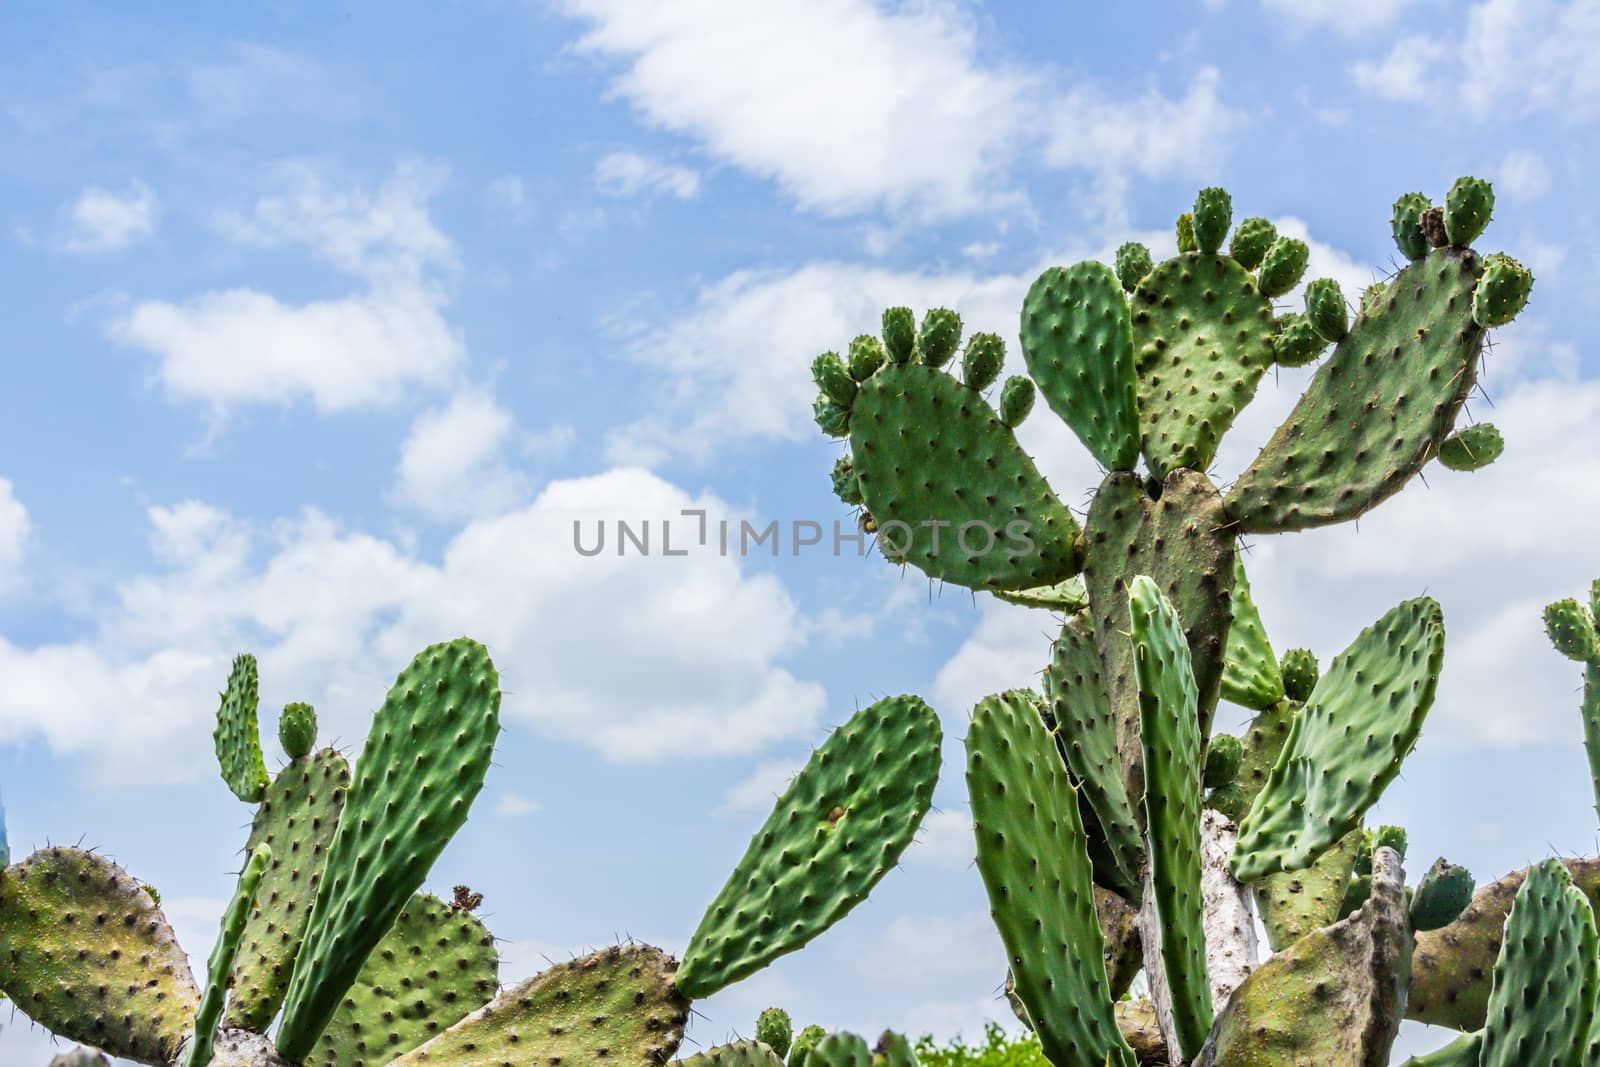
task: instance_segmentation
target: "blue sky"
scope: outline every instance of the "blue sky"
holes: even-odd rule
[[[1255,541],[1247,559],[1273,641],[1330,655],[1397,601],[1427,591],[1445,606],[1446,679],[1422,743],[1380,813],[1410,827],[1415,872],[1443,853],[1487,878],[1552,853],[1593,854],[1596,823],[1579,742],[1577,670],[1547,648],[1538,609],[1600,574],[1593,533],[1600,518],[1600,366],[1589,352],[1596,259],[1597,3],[1270,0],[1138,5],[815,2],[756,4],[572,2],[260,6],[11,3],[0,18],[0,361],[0,769],[14,854],[51,841],[93,843],[156,886],[197,965],[208,951],[250,815],[219,782],[209,744],[216,695],[236,651],[260,657],[264,713],[306,699],[352,753],[394,674],[423,645],[466,632],[488,643],[504,677],[507,726],[487,789],[429,886],[474,885],[515,978],[578,949],[630,935],[679,950],[786,778],[831,725],[880,694],[919,692],[941,712],[948,742],[938,813],[870,901],[809,949],[703,1004],[690,1036],[715,1043],[772,1001],[827,1027],[969,1033],[1008,1012],[994,994],[1005,970],[971,857],[959,743],[969,708],[983,693],[1028,683],[1043,663],[1053,621],[848,555],[578,557],[570,523],[673,518],[686,506],[757,523],[848,520],[826,479],[837,450],[810,426],[810,357],[873,328],[884,305],[947,305],[1012,341],[1022,294],[1043,267],[1107,254],[1130,237],[1171,251],[1171,223],[1201,185],[1225,184],[1240,215],[1263,214],[1312,242],[1312,269],[1355,291],[1392,268],[1388,205],[1404,190],[1442,194],[1462,172],[1494,179],[1500,204],[1481,249],[1512,251],[1539,276],[1532,306],[1497,342],[1472,413],[1506,432],[1506,457],[1475,476],[1437,470],[1355,526]],[[1091,460],[1041,406],[1022,434],[1064,500],[1079,505],[1098,479]],[[1219,482],[1241,470],[1291,404],[1308,371],[1269,377],[1217,460]],[[45,1038],[0,1013],[0,1059],[43,1063]]]

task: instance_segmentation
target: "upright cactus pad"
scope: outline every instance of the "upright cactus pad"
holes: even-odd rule
[[[810,1067],[873,1067],[873,1057],[864,1039],[857,1035],[846,1033],[830,1033],[820,1040],[806,1058]]]
[[[1471,317],[1471,303],[1481,270],[1480,259],[1469,250],[1438,250],[1404,268],[1387,286],[1385,304],[1363,312],[1321,367],[1294,410],[1227,494],[1227,510],[1244,533],[1269,533],[1295,530],[1355,518],[1399,490],[1423,465],[1447,436],[1476,378],[1484,331]]]
[[[978,393],[931,366],[908,364],[886,366],[862,384],[850,414],[851,453],[866,506],[878,523],[880,543],[891,557],[912,563],[932,577],[970,587],[1019,590],[1056,583],[1078,572],[1073,548],[1078,526],[1006,426]]]
[[[470,807],[482,787],[499,730],[499,678],[484,646],[465,637],[423,650],[402,673],[375,717],[329,852],[303,944],[295,964],[276,1041],[279,1051],[290,1060],[304,1060],[369,956],[410,899],[449,840],[465,821]]]
[[[1464,868],[1450,863],[1441,857],[1428,872],[1418,886],[1410,906],[1410,919],[1413,929],[1419,933],[1438,930],[1452,923],[1461,916],[1472,901],[1475,883],[1471,873]]]
[[[1277,238],[1276,228],[1270,220],[1260,217],[1251,217],[1241,221],[1234,231],[1229,247],[1229,255],[1246,270],[1253,271],[1259,267],[1268,250]]]
[[[673,1062],[681,1067],[783,1067],[783,1059],[774,1048],[759,1040],[751,1041],[746,1040],[714,1047]]]
[[[1047,1058],[1056,1067],[1134,1067],[1133,1055],[1118,1030],[1103,961],[1103,941],[1097,921],[1090,863],[1076,793],[1029,694],[1021,691],[986,698],[977,706],[967,737],[967,781],[977,840],[977,862],[1015,981],[1015,988],[1033,1022]]]
[[[221,694],[214,737],[216,754],[224,781],[239,799],[247,803],[258,803],[269,782],[261,750],[258,721],[258,680],[256,659],[247,653],[235,658],[226,688]]]
[[[387,1067],[503,1067],[507,1064],[556,1064],[567,1067],[659,1067],[671,1057],[681,1041],[690,1003],[673,985],[674,961],[659,949],[642,945],[611,948],[556,966],[496,996],[494,1000],[427,1043],[391,1061]]]
[[[1253,884],[1256,904],[1273,951],[1281,951],[1308,934],[1332,923],[1339,918],[1363,835],[1360,830],[1352,830],[1307,867],[1266,876]]]
[[[285,706],[280,716],[278,730],[280,743],[290,760],[297,760],[309,754],[315,746],[317,734],[317,718],[313,706],[305,703],[291,703]]]
[[[1049,268],[1035,281],[1024,302],[1021,321],[1022,349],[1030,372],[1051,409],[1065,421],[1101,465],[1110,470],[1131,470],[1139,457],[1140,434],[1133,354],[1133,337],[1128,305],[1113,270],[1090,260],[1068,268]]]
[[[195,1016],[194,1029],[183,1059],[183,1067],[206,1067],[212,1060],[217,1027],[222,1014],[228,984],[235,958],[244,935],[246,918],[254,903],[259,885],[271,859],[271,848],[264,844],[254,849],[240,875],[234,896],[223,916],[219,936],[209,960],[206,985]]]
[[[1210,465],[1219,443],[1241,409],[1252,399],[1261,375],[1272,365],[1274,325],[1271,306],[1246,270],[1226,255],[1198,253],[1182,254],[1157,266],[1132,294],[1132,323],[1143,453],[1151,473],[1159,478],[1180,467],[1203,472]]]
[[[803,1067],[810,1053],[827,1034],[823,1027],[814,1024],[804,1027],[796,1036],[787,1059],[788,1067]]]
[[[1444,213],[1445,230],[1451,244],[1460,247],[1468,246],[1481,235],[1491,219],[1494,203],[1494,196],[1491,184],[1475,177],[1460,177],[1448,193]]]
[[[1132,901],[1140,898],[1140,869],[1145,855],[1142,836],[1124,787],[1117,745],[1117,730],[1101,672],[1101,660],[1095,646],[1092,623],[1079,613],[1066,618],[1044,678],[1045,695],[1059,749],[1095,816],[1108,845],[1111,869],[1095,871],[1098,883],[1112,887]]]
[[[1549,860],[1532,868],[1516,897],[1504,930],[1504,940],[1495,966],[1479,1067],[1588,1067],[1579,1063],[1595,1012],[1600,973],[1594,915],[1587,898],[1573,885],[1566,867],[1558,860]]]
[[[199,996],[185,956],[155,900],[135,879],[106,858],[76,848],[52,847],[7,868],[0,877],[0,988],[26,1016],[58,1035],[142,1063],[164,1065],[172,1063],[183,1038],[192,1028]]]
[[[469,1013],[488,1003],[498,991],[498,959],[492,936],[472,914],[451,907],[432,895],[416,894],[368,959],[306,1061],[305,1067],[379,1067],[444,1032]]]
[[[304,937],[330,845],[337,829],[350,781],[350,771],[344,757],[330,748],[313,757],[298,759],[284,768],[265,792],[255,816],[246,849],[250,852],[265,844],[273,853],[246,923],[242,948],[233,968],[225,1026],[264,1032],[280,1008]]]
[[[1284,697],[1284,681],[1260,617],[1252,598],[1242,559],[1235,553],[1233,582],[1231,592],[1232,620],[1227,632],[1220,689],[1223,698],[1247,708],[1259,711],[1273,706]]]
[[[1360,823],[1362,817],[1396,775],[1415,742],[1435,694],[1444,653],[1443,615],[1437,603],[1425,597],[1401,604],[1360,634],[1322,676],[1296,720],[1267,782],[1241,823],[1239,840],[1231,864],[1234,876],[1245,883],[1276,872],[1304,867]]]
[[[780,1008],[773,1007],[763,1010],[757,1019],[756,1036],[757,1040],[771,1049],[780,1059],[787,1055],[793,1039],[792,1019],[787,1012]]]
[[[1419,260],[1428,254],[1430,245],[1422,229],[1422,215],[1432,208],[1431,200],[1424,193],[1407,193],[1398,198],[1394,205],[1391,223],[1392,234],[1399,250],[1410,260]]]
[[[1495,253],[1486,257],[1482,279],[1475,293],[1472,311],[1474,322],[1486,329],[1502,326],[1512,321],[1528,302],[1534,281],[1533,274],[1514,259],[1502,253]]]
[[[1196,1067],[1331,1065],[1342,1067],[1385,1067],[1402,1019],[1412,940],[1406,918],[1403,869],[1395,852],[1382,848],[1375,862],[1372,896],[1361,910],[1333,925],[1312,932],[1266,961],[1239,987],[1219,1019],[1211,1042],[1196,1062]]]
[[[1447,1045],[1431,1053],[1406,1060],[1403,1067],[1480,1067],[1483,1035],[1480,1031],[1469,1034],[1464,1034]]]
[[[1139,575],[1131,584],[1129,596],[1144,757],[1146,791],[1144,795],[1151,885],[1159,929],[1161,961],[1170,994],[1175,1031],[1183,1058],[1190,1058],[1201,1048],[1213,1021],[1201,892],[1201,749],[1196,692],[1187,644],[1177,615],[1151,579]]]
[[[695,930],[677,977],[678,987],[691,998],[702,999],[810,942],[860,903],[898,860],[929,809],[939,769],[942,734],[936,713],[917,697],[885,697],[857,714],[827,739],[791,783]]]

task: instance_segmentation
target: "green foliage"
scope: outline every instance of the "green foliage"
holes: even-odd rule
[[[937,1043],[931,1035],[923,1035],[914,1044],[914,1050],[921,1067],[1049,1067],[1037,1036],[1029,1030],[1014,1036],[999,1024],[991,1021],[985,1024],[982,1043],[968,1044],[959,1036]]]

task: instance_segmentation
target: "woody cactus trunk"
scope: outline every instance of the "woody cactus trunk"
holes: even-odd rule
[[[1398,492],[1432,460],[1455,472],[1485,467],[1504,447],[1492,425],[1459,425],[1491,329],[1509,324],[1529,298],[1533,276],[1510,256],[1474,251],[1494,208],[1489,183],[1462,177],[1439,207],[1417,192],[1396,201],[1389,226],[1406,265],[1350,303],[1332,278],[1305,285],[1303,312],[1275,313],[1306,272],[1309,248],[1260,217],[1234,223],[1230,195],[1208,187],[1178,222],[1178,255],[1157,265],[1142,244],[1122,245],[1112,266],[1092,261],[1044,271],[1025,295],[1019,326],[1026,374],[1008,377],[989,404],[1005,358],[1000,336],[974,333],[956,363],[962,325],[953,311],[886,310],[881,339],[865,335],[813,362],[818,426],[849,444],[832,477],[886,557],[937,579],[1059,614],[1062,624],[1040,692],[1014,690],[979,702],[965,744],[979,867],[1010,962],[1007,991],[1055,1067],[1149,1064],[1383,1066],[1406,1015],[1470,1030],[1451,1062],[1577,1064],[1595,1010],[1593,921],[1578,883],[1594,889],[1587,866],[1552,864],[1474,897],[1471,875],[1441,860],[1415,888],[1406,887],[1404,831],[1362,825],[1418,739],[1443,664],[1445,633],[1440,607],[1426,596],[1395,605],[1322,669],[1309,651],[1275,656],[1248,592],[1241,540],[1354,520]],[[1209,475],[1220,442],[1270,367],[1319,364],[1294,409],[1246,470],[1220,488]],[[1060,500],[1015,436],[1038,394],[1106,471],[1081,521]],[[1243,738],[1213,730],[1222,698],[1255,712]],[[1547,1008],[1527,1008],[1535,980],[1563,987]],[[1142,965],[1152,997],[1119,1000]],[[1584,616],[1592,693],[1600,642]]]

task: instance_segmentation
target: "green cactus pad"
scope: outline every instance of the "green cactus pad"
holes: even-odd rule
[[[1289,649],[1283,656],[1280,665],[1287,698],[1302,703],[1310,696],[1320,678],[1320,667],[1317,659],[1311,651],[1306,649]]]
[[[1600,632],[1597,632],[1596,621],[1589,607],[1571,598],[1546,605],[1543,614],[1546,633],[1556,650],[1568,658],[1578,662],[1588,662],[1600,657]]]
[[[774,1007],[763,1010],[757,1020],[755,1032],[757,1041],[763,1043],[776,1053],[780,1060],[787,1055],[793,1039],[792,1021],[788,1013],[781,1008]]]
[[[968,388],[978,391],[986,390],[997,379],[1004,362],[1004,340],[994,333],[976,333],[971,336],[963,353],[962,366],[962,381]]]
[[[1375,313],[1363,313],[1318,371],[1291,414],[1228,493],[1227,508],[1243,533],[1270,533],[1302,529],[1355,518],[1399,490],[1421,468],[1448,433],[1475,380],[1483,332],[1472,320],[1468,309],[1480,266],[1472,253],[1443,249],[1407,266],[1388,286],[1388,301]]]
[[[1405,914],[1404,873],[1395,854],[1387,850],[1380,854],[1372,898],[1360,911],[1337,923],[1312,932],[1262,963],[1237,989],[1219,1019],[1208,1054],[1198,1062],[1209,1067],[1294,1067],[1311,1063],[1345,1067],[1381,1067],[1388,1062],[1405,1004],[1411,937]]]
[[[1023,590],[992,590],[993,595],[1006,602],[1026,607],[1039,608],[1069,614],[1081,611],[1088,603],[1087,594],[1081,576],[1075,576],[1053,585]]]
[[[1008,427],[1014,429],[1024,421],[1033,408],[1036,394],[1035,384],[1028,378],[1020,375],[1013,375],[1006,380],[1001,390],[1000,414],[1001,420]]]
[[[1331,278],[1320,278],[1309,283],[1305,291],[1306,318],[1322,338],[1331,343],[1336,343],[1345,337],[1349,328],[1349,314],[1342,291],[1337,281]]]
[[[1386,282],[1378,281],[1372,283],[1363,290],[1360,303],[1360,312],[1369,314],[1373,313],[1386,304],[1388,287]]]
[[[850,424],[850,409],[834,403],[825,395],[819,395],[813,405],[813,415],[815,423],[825,435],[835,438],[843,438],[848,435]]]
[[[255,848],[240,875],[234,896],[222,919],[221,929],[208,963],[206,984],[194,1020],[194,1029],[182,1060],[184,1067],[207,1067],[213,1057],[218,1023],[221,1017],[235,958],[243,938],[247,916],[255,903],[258,887],[271,859],[271,848],[263,843]]]
[[[1264,256],[1256,276],[1256,284],[1261,295],[1270,301],[1287,294],[1301,280],[1309,260],[1309,247],[1302,241],[1294,238],[1279,237],[1271,245]]]
[[[1276,228],[1270,220],[1259,217],[1243,219],[1235,229],[1230,243],[1229,254],[1244,269],[1253,271],[1260,265],[1267,251],[1277,238]]]
[[[317,717],[312,705],[304,703],[291,703],[286,705],[280,715],[278,729],[280,743],[289,760],[297,760],[309,754],[315,746],[317,735]]]
[[[1459,918],[1437,931],[1418,932],[1407,1009],[1408,1017],[1426,1023],[1470,1031],[1484,1027],[1490,995],[1491,974],[1502,947],[1505,923],[1528,872],[1523,869],[1480,888]],[[1600,905],[1600,859],[1569,859],[1564,861],[1574,885],[1584,891],[1592,905]]]
[[[1482,422],[1468,426],[1447,438],[1439,445],[1438,460],[1442,465],[1454,471],[1467,472],[1479,470],[1492,464],[1504,452],[1504,440],[1497,428],[1490,423]]]
[[[1533,1064],[1578,1067],[1593,1017],[1600,984],[1600,961],[1597,957],[1597,935],[1592,907],[1561,861],[1552,859],[1531,868],[1515,900],[1505,927],[1502,947],[1494,969],[1479,1067],[1528,1067]]]
[[[1103,961],[1104,944],[1097,921],[1091,870],[1076,792],[1027,691],[987,697],[977,707],[966,739],[968,788],[977,839],[977,864],[990,899],[991,913],[1006,949],[1017,992],[1035,1025],[1045,1055],[1055,1067],[1134,1067],[1134,1058],[1118,1030]]]
[[[1475,293],[1472,312],[1474,321],[1484,329],[1505,325],[1512,321],[1527,304],[1534,282],[1533,273],[1505,253],[1494,253],[1485,258],[1483,276]]]
[[[1032,285],[1022,306],[1021,339],[1026,364],[1050,408],[1064,420],[1103,467],[1112,470],[1131,470],[1139,458],[1140,432],[1133,355],[1133,337],[1128,305],[1115,274],[1104,265],[1090,260],[1067,268],[1048,268]]]
[[[954,355],[959,345],[962,328],[961,318],[956,312],[943,308],[934,308],[925,313],[917,338],[916,355],[924,365],[936,369],[944,366]]]
[[[1239,839],[1230,864],[1236,878],[1246,883],[1276,872],[1304,867],[1356,826],[1396,775],[1415,742],[1434,697],[1444,652],[1443,615],[1436,601],[1423,597],[1402,603],[1360,634],[1321,677],[1295,722],[1266,784],[1241,822]]]
[[[1074,575],[1079,568],[1073,549],[1079,528],[1012,435],[982,398],[941,371],[913,364],[885,367],[863,385],[855,403],[851,432],[852,458],[867,506],[879,525],[880,543],[893,558],[903,558],[931,576],[972,588],[1023,590],[1053,584]]]
[[[782,1067],[783,1057],[773,1048],[759,1040],[745,1040],[714,1047],[693,1055],[671,1062],[682,1067]]]
[[[310,758],[297,760],[283,769],[264,794],[255,816],[246,848],[250,853],[263,844],[274,850],[246,923],[242,949],[233,968],[224,1026],[264,1032],[282,1004],[320,882],[328,850],[338,826],[351,776],[345,758],[330,748]]]
[[[886,1029],[880,1036],[873,1048],[872,1059],[874,1067],[918,1067],[918,1061],[910,1044],[903,1035]]]
[[[257,713],[258,697],[257,665],[254,656],[243,654],[235,658],[225,690],[221,693],[214,738],[216,754],[224,781],[239,799],[247,803],[255,803],[259,801],[270,780],[264,765],[260,743]]]
[[[1198,251],[1198,246],[1194,232],[1193,214],[1185,212],[1176,219],[1176,233],[1177,247],[1180,254],[1193,253]]]
[[[890,359],[897,363],[906,363],[911,357],[917,344],[917,331],[913,309],[904,306],[886,308],[880,321],[884,347]],[[867,374],[855,375],[852,360],[852,374],[859,382],[878,368],[874,365]]]
[[[681,1041],[690,1001],[673,985],[674,961],[659,949],[643,945],[610,948],[557,966],[502,992],[486,1006],[469,1015],[438,1037],[392,1061],[387,1067],[503,1067],[507,1064],[558,1064],[567,1067],[658,1067],[671,1057]]]
[[[1127,576],[1149,574],[1176,609],[1185,626],[1197,685],[1202,739],[1208,736],[1221,684],[1226,636],[1231,616],[1228,597],[1233,582],[1235,542],[1222,515],[1218,493],[1202,473],[1179,469],[1167,477],[1159,501],[1150,501],[1136,475],[1116,471],[1108,476],[1095,496],[1085,529],[1086,559],[1084,575],[1109,695],[1118,726],[1118,745],[1126,792],[1135,813],[1141,810],[1143,792],[1137,702],[1126,588]]]
[[[1132,299],[1132,326],[1143,455],[1152,474],[1159,478],[1180,467],[1203,471],[1212,463],[1218,444],[1242,408],[1253,398],[1260,376],[1272,364],[1274,325],[1271,306],[1244,269],[1227,256],[1193,253],[1165,261],[1141,282]]]
[[[878,339],[870,335],[858,335],[850,344],[847,351],[847,366],[852,379],[858,382],[864,381],[884,365],[886,358],[885,347]],[[895,346],[896,363],[903,363],[909,357],[910,351]]]
[[[1469,1034],[1464,1034],[1446,1046],[1431,1053],[1407,1059],[1402,1067],[1480,1067],[1480,1062],[1483,1036],[1480,1031]]]
[[[1150,273],[1154,265],[1149,249],[1140,242],[1128,242],[1120,245],[1115,254],[1115,273],[1123,289],[1129,293],[1133,292],[1141,280]]]
[[[106,858],[76,848],[54,847],[39,851],[0,873],[0,989],[26,1016],[64,1039],[80,1042],[141,1063],[165,1065],[173,1062],[183,1037],[191,1030],[200,997],[186,959],[158,905],[137,881]]]
[[[1427,932],[1440,929],[1456,921],[1472,902],[1475,882],[1470,872],[1465,868],[1450,863],[1441,856],[1418,885],[1409,909],[1411,925],[1416,932]]]
[[[492,937],[477,918],[428,894],[417,894],[398,916],[363,967],[305,1062],[305,1067],[380,1067],[441,1033],[491,1000],[498,990],[498,956]]]
[[[1219,251],[1232,223],[1232,200],[1226,190],[1216,187],[1201,189],[1197,196],[1193,211],[1193,232],[1198,251],[1203,254],[1214,254]]]
[[[1433,207],[1431,200],[1423,193],[1406,193],[1397,199],[1394,206],[1391,224],[1393,237],[1398,248],[1409,260],[1419,260],[1428,254],[1430,246],[1421,226],[1422,215]]]
[[[462,638],[426,648],[405,668],[375,716],[328,855],[303,944],[295,964],[276,1040],[279,1051],[289,1060],[303,1060],[364,965],[465,818],[484,781],[500,726],[498,674],[482,644]]]
[[[1284,682],[1260,617],[1253,600],[1242,560],[1236,552],[1234,559],[1234,577],[1231,591],[1232,621],[1227,633],[1220,689],[1221,697],[1239,705],[1257,711],[1273,706],[1284,697]]]
[[[1232,734],[1219,733],[1212,736],[1206,750],[1202,785],[1207,789],[1216,789],[1234,783],[1241,765],[1243,756],[1243,742]]]
[[[807,1056],[807,1063],[812,1067],[872,1067],[873,1061],[871,1052],[864,1039],[857,1035],[848,1033],[830,1033],[821,1039]]]
[[[824,396],[837,405],[848,408],[853,401],[857,386],[839,356],[833,352],[824,352],[813,361],[811,369],[813,381]]]
[[[1082,615],[1068,616],[1053,647],[1051,662],[1045,673],[1044,689],[1057,743],[1067,766],[1095,816],[1108,847],[1109,864],[1096,864],[1096,881],[1135,901],[1141,896],[1140,870],[1144,854],[1142,835],[1125,790],[1118,753],[1118,733],[1101,670],[1101,658],[1096,647],[1092,622]]]
[[[1281,951],[1308,934],[1338,920],[1362,837],[1361,831],[1353,829],[1306,868],[1266,876],[1253,885],[1258,910],[1273,950]]]
[[[1319,358],[1326,349],[1328,342],[1304,314],[1294,314],[1281,317],[1273,342],[1274,360],[1280,366],[1292,368],[1308,365]]]
[[[864,502],[851,458],[848,454],[841,457],[836,461],[831,473],[831,480],[834,493],[843,503],[852,506],[861,506]]]
[[[896,863],[929,809],[940,763],[941,728],[936,713],[916,696],[885,698],[862,710],[831,734],[789,786],[694,932],[677,977],[678,988],[694,999],[704,998],[810,942],[855,907]]]
[[[1185,1060],[1198,1052],[1212,1025],[1213,1013],[1206,955],[1201,888],[1201,749],[1196,692],[1188,647],[1177,614],[1148,576],[1134,577],[1129,590],[1131,628],[1140,707],[1146,791],[1144,798],[1149,851],[1150,883],[1160,930],[1161,956],[1170,995],[1175,1034]]]
[[[1464,176],[1457,180],[1447,195],[1444,216],[1445,231],[1451,244],[1464,247],[1470,245],[1486,228],[1492,216],[1494,199],[1492,187],[1488,181]]]
[[[825,1030],[820,1026],[813,1024],[805,1027],[797,1034],[787,1059],[788,1067],[804,1067],[805,1062],[811,1050],[827,1035]]]

